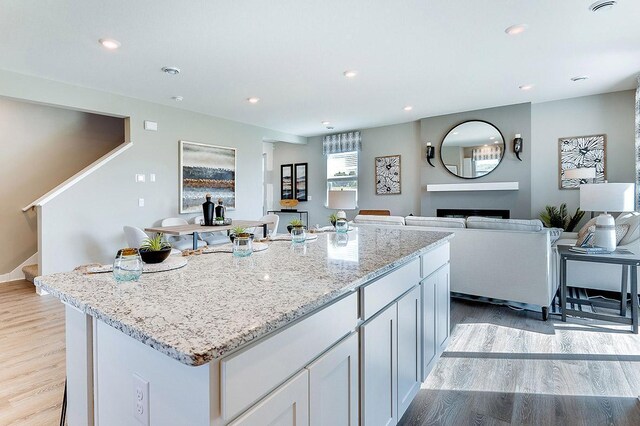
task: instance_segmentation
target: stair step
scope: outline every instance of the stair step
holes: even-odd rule
[[[39,271],[38,265],[37,264],[34,264],[30,265],[25,265],[22,269],[23,272],[25,276],[25,279],[33,283],[34,282],[34,278],[39,275],[38,271]]]

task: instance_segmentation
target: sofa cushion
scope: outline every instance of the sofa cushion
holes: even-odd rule
[[[549,228],[550,242],[551,246],[552,245],[558,241],[562,235],[564,231],[562,228]]]
[[[577,234],[578,241],[582,241],[585,238],[589,231],[588,231],[590,227],[595,225],[596,221],[596,217],[592,218],[578,231],[578,236]]]
[[[629,228],[626,234],[619,243],[619,245],[626,245],[636,241],[640,238],[640,212],[630,212],[628,213],[623,213],[618,216],[615,221],[616,225],[628,224]]]
[[[543,223],[538,219],[527,220],[521,219],[502,219],[472,216],[467,218],[467,228],[485,229],[509,230],[538,232],[543,229]]]
[[[620,224],[622,225],[615,224],[616,241],[616,245],[620,245],[621,242],[628,232],[629,230],[629,224]],[[590,234],[595,232],[596,225],[591,225],[588,229],[587,233],[586,233],[576,241],[576,246],[581,246],[583,243],[585,238]],[[593,239],[589,244],[593,245]]]
[[[406,216],[405,219],[405,224],[408,226],[440,227],[451,228],[466,228],[466,220],[463,218],[430,217],[410,216]]]
[[[405,225],[404,218],[399,216],[388,216],[366,215],[357,215],[354,219],[354,224],[368,224],[391,225]]]

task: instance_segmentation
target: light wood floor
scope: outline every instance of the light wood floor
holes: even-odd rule
[[[64,389],[65,368],[64,308],[62,304],[51,296],[38,296],[33,285],[26,280],[0,284],[0,426],[15,425],[59,425],[61,403]]]
[[[565,324],[554,314],[548,322],[540,321],[540,313],[518,312],[505,307],[455,300],[451,303],[453,331],[448,348],[432,372],[402,420],[401,425],[498,425],[515,424],[540,425],[640,425],[640,403],[637,398],[640,393],[640,337],[629,333],[627,327],[570,318]]]
[[[489,424],[574,425],[640,425],[640,402],[636,399],[640,392],[640,337],[626,332],[624,326],[600,325],[573,318],[563,324],[554,315],[549,322],[541,322],[539,313],[517,312],[505,307],[455,300],[451,303],[453,331],[450,344],[401,422],[402,426],[415,425],[478,425]],[[0,284],[0,425],[58,425],[65,373],[64,309],[54,297],[36,295],[32,284],[25,281]]]

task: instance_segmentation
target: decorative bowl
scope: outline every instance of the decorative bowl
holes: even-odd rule
[[[155,264],[160,263],[167,259],[170,254],[172,249],[170,247],[157,251],[150,251],[140,250],[139,253],[144,263],[151,264]]]

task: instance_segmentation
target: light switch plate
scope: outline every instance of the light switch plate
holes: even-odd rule
[[[138,201],[138,206],[140,207],[144,207],[145,200],[143,199],[145,198],[139,198]]]
[[[156,180],[156,175],[153,173],[151,173],[150,176],[150,182],[155,182]]]
[[[135,181],[139,183],[144,183],[146,179],[146,178],[145,174],[136,174],[135,177]]]
[[[157,122],[145,120],[144,123],[144,129],[150,131],[157,131],[158,129],[158,124]]]

